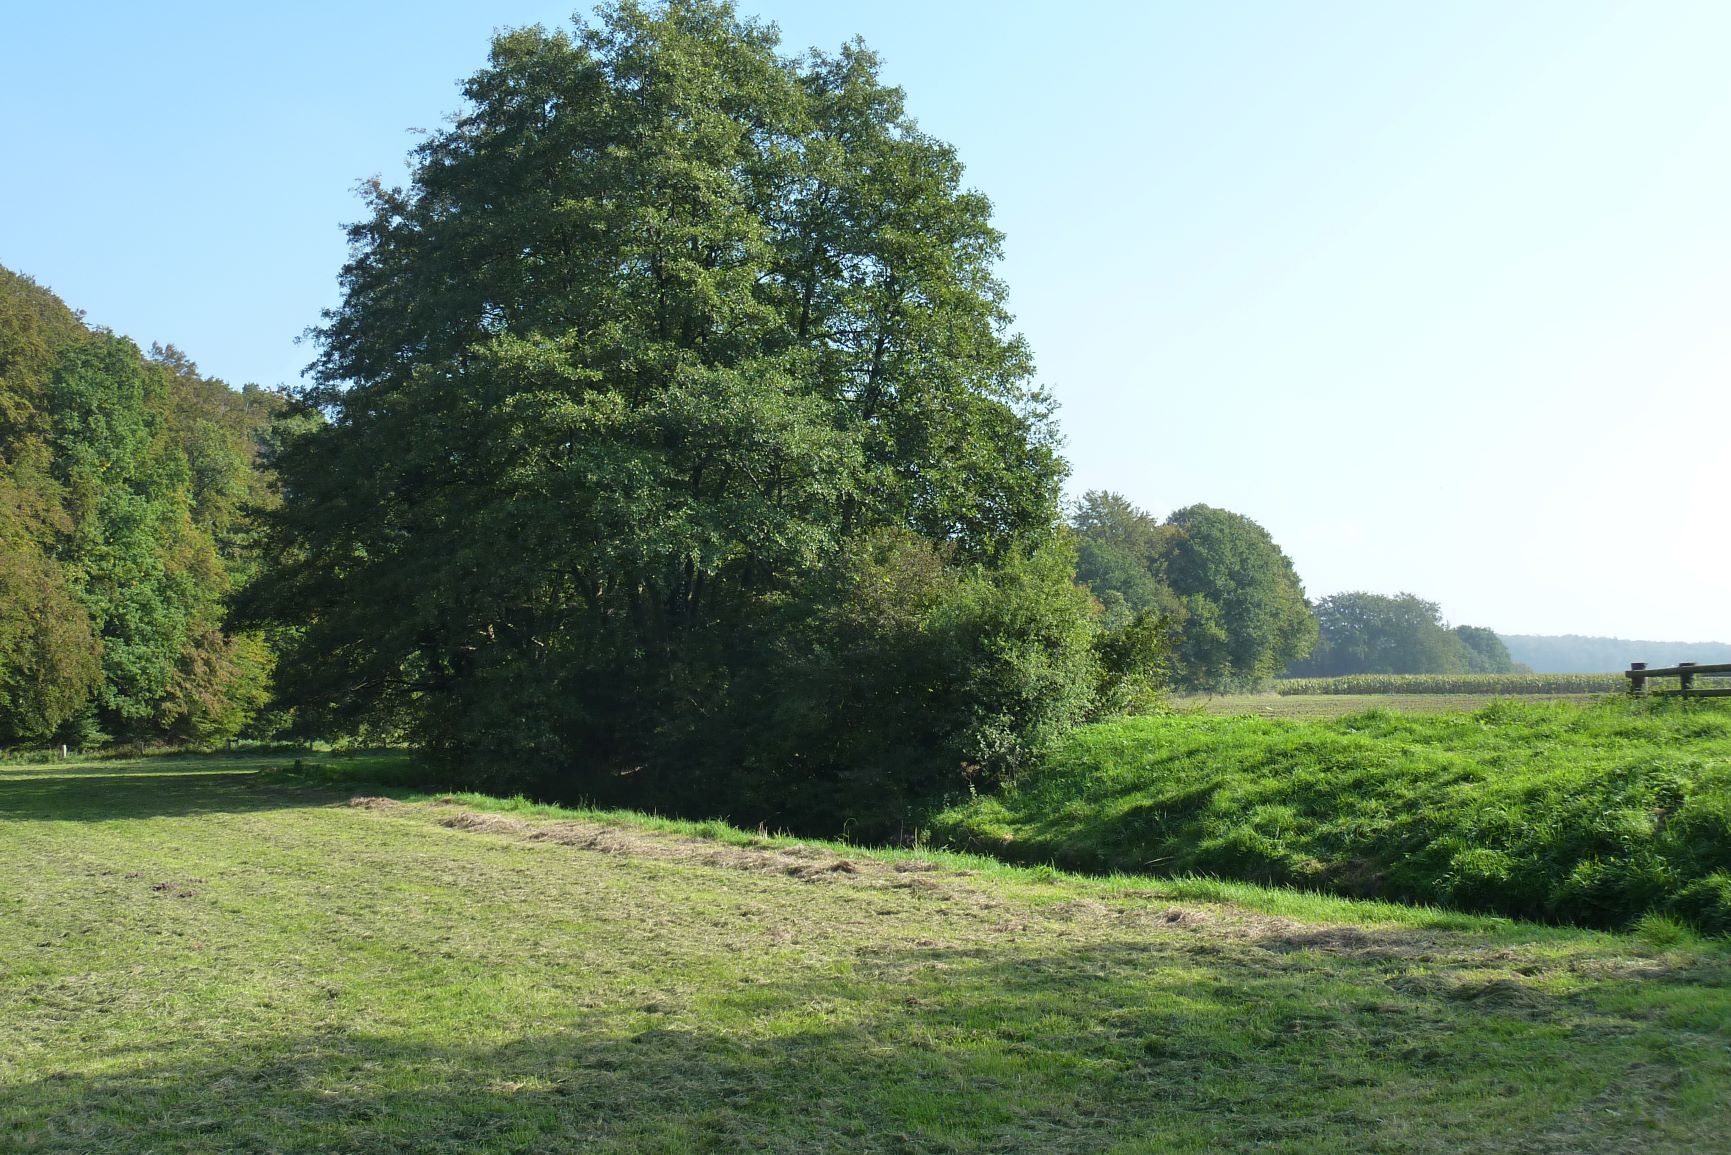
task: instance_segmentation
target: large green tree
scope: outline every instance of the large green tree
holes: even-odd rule
[[[536,775],[591,794],[673,773],[676,800],[720,763],[836,767],[832,726],[789,749],[794,715],[821,717],[871,654],[944,664],[951,674],[881,671],[873,694],[903,710],[938,686],[996,684],[955,670],[957,662],[1024,674],[1051,694],[989,693],[951,704],[926,756],[999,771],[1015,764],[1018,738],[1085,710],[1088,690],[1049,686],[1041,670],[1089,663],[1088,633],[964,609],[993,591],[1087,623],[1065,564],[1051,564],[1062,463],[1025,346],[1009,329],[987,200],[965,188],[955,151],[918,130],[862,45],[794,60],[778,54],[775,31],[707,0],[678,0],[656,7],[622,2],[568,33],[525,28],[496,37],[489,65],[466,83],[463,114],[419,149],[408,189],[370,188],[368,216],[353,228],[341,302],[318,331],[317,383],[304,399],[324,420],[278,453],[284,500],[270,531],[273,566],[246,599],[253,621],[305,621],[282,684],[308,724],[391,726],[463,766]],[[896,613],[837,613],[837,605],[878,605],[887,588],[913,600]],[[895,638],[973,638],[915,656]]]
[[[1176,619],[1182,617],[1181,604],[1164,579],[1166,561],[1177,533],[1118,493],[1101,490],[1086,491],[1071,513],[1070,524],[1077,539],[1077,575],[1102,602],[1108,615],[1151,613]]]

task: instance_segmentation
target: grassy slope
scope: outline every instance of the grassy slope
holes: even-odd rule
[[[260,761],[165,761],[0,772],[0,1150],[873,1151],[1702,1151],[1721,1141],[1731,1118],[1731,960],[1719,945],[1655,942],[1206,884],[1077,878],[950,857],[875,853],[618,816],[574,815],[474,798],[354,808],[344,792],[253,771]]]
[[[1594,705],[1499,703],[1476,712],[1423,716],[1376,711],[1329,722],[1169,715],[1123,720],[1081,730],[1015,792],[982,799],[938,817],[934,833],[942,841],[991,849],[997,853],[1090,868],[1187,871],[1617,926],[1652,910],[1665,910],[1712,931],[1731,930],[1731,711],[1713,703],[1630,703],[1614,700]]]

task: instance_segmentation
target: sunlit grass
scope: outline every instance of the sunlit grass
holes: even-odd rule
[[[1731,709],[1715,702],[1601,700],[1589,706],[1504,700],[1475,711],[1429,715],[1374,709],[1327,721],[1170,714],[1124,719],[1081,729],[1064,740],[1041,767],[1008,790],[937,814],[931,825],[940,842],[1022,861],[1046,861],[1099,871],[1194,873],[1596,926],[1623,927],[1650,913],[1664,914],[1713,934],[1731,929]]]
[[[1587,933],[1194,879],[1091,878],[909,848],[886,852],[626,814],[563,810],[470,795],[348,806],[369,776],[409,799],[402,761],[318,757],[296,774],[220,760],[178,760],[0,775],[0,1150],[42,1151],[1196,1151],[1708,1151],[1730,1123],[1731,1005],[1724,948],[1657,923],[1638,936]]]

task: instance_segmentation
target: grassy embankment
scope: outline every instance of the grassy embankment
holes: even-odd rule
[[[1473,713],[1419,715],[1374,711],[1329,722],[1170,714],[1123,720],[1080,730],[1017,789],[946,812],[934,824],[936,839],[1014,858],[1086,868],[1191,872],[1617,928],[1656,911],[1711,932],[1731,931],[1731,711],[1717,703],[1603,701],[1590,706],[1502,701]]]
[[[472,796],[352,806],[343,762],[322,781],[262,771],[271,759],[160,760],[0,770],[0,1149],[27,1151],[499,1151],[694,1152],[1617,1151],[1700,1152],[1721,1142],[1731,1119],[1731,955],[1689,935],[1613,936],[1201,881],[1081,878],[950,855],[860,850],[630,816],[561,812]],[[383,777],[401,765],[373,760],[361,772]]]

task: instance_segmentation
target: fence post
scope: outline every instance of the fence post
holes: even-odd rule
[[[1645,676],[1639,671],[1644,671],[1647,667],[1646,662],[1632,662],[1627,675],[1630,681],[1630,695],[1638,696],[1644,693]]]
[[[1686,670],[1680,673],[1680,692],[1687,693],[1694,689],[1695,673],[1691,670]],[[1696,666],[1697,662],[1678,662],[1679,668]]]

